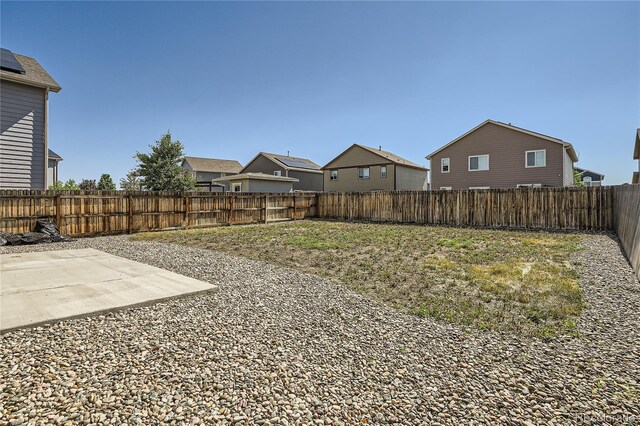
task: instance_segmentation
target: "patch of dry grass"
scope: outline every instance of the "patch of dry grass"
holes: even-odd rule
[[[133,240],[162,241],[214,250],[294,268],[334,279],[365,295],[416,314],[486,329],[515,332],[546,337],[562,332],[574,332],[575,320],[581,309],[581,298],[575,268],[568,260],[578,247],[580,236],[548,233],[418,226],[411,225],[350,223],[326,221],[298,221],[278,224],[213,228],[209,229],[140,234],[133,236]]]

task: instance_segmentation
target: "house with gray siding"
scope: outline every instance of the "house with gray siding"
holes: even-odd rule
[[[47,179],[48,185],[52,185],[56,183],[59,179],[59,162],[64,159],[56,153],[50,149],[48,149],[48,170]]]
[[[228,185],[230,192],[272,193],[288,193],[294,191],[294,185],[299,182],[297,178],[261,173],[254,173],[248,172],[235,175],[222,177],[213,180],[212,182],[215,183]]]
[[[579,167],[574,167],[581,182],[587,187],[602,186],[602,182],[606,176],[603,174]]]
[[[298,180],[292,185],[295,191],[323,191],[323,174],[320,166],[309,159],[269,153],[261,152],[251,159],[241,171],[241,173],[261,173],[269,175],[288,177]]]
[[[355,192],[408,190],[417,191],[426,189],[426,182],[428,169],[380,148],[374,148],[358,144],[354,144],[328,163],[323,168],[323,175],[325,192]]]
[[[181,164],[183,169],[195,178],[197,187],[202,188],[208,188],[209,191],[217,191],[215,185],[211,185],[212,180],[221,177],[238,174],[243,166],[236,160],[231,160],[199,157],[185,156]],[[228,181],[224,185],[225,190],[229,190]]]
[[[426,157],[430,161],[431,177],[431,190],[450,190],[528,187],[561,187],[573,185],[573,164],[578,161],[578,156],[571,143],[549,136],[493,120],[486,121],[433,152]]]
[[[48,102],[50,92],[59,92],[61,87],[34,58],[12,53],[8,50],[2,48],[0,66],[0,189],[45,189],[55,182],[49,182]]]

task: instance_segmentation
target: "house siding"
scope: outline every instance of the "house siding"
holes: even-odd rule
[[[324,178],[324,188],[325,192],[357,192],[380,191],[391,191],[395,189],[394,182],[394,171],[395,165],[391,164],[386,164],[387,168],[387,178],[380,178],[380,170],[383,165],[369,165],[363,164],[362,166],[338,168],[331,168],[324,170],[323,176]],[[370,167],[370,179],[358,179],[358,167]],[[330,181],[330,170],[338,170],[338,180]],[[384,159],[378,158],[378,163]]]
[[[278,170],[281,172],[281,176],[285,176],[299,179],[299,182],[295,182],[293,185],[293,190],[306,191],[322,191],[323,189],[321,173],[310,173],[294,170],[287,171],[285,168],[280,166],[262,155],[259,155],[252,161],[243,168],[242,173],[262,173],[272,175]]]
[[[46,181],[45,166],[47,159],[47,155],[45,135],[45,109],[46,99],[45,90],[2,80],[0,81],[0,189],[46,189]]]
[[[427,176],[427,172],[424,170],[420,170],[399,165],[396,165],[396,189],[399,190],[418,191],[426,189],[425,184]]]
[[[258,179],[240,179],[236,180],[232,180],[228,183],[242,183],[242,192],[265,193],[288,193],[292,191],[292,182],[288,182],[270,181]]]
[[[566,182],[564,176],[567,165],[565,157],[569,159],[568,168],[572,171],[572,163],[562,144],[550,141],[491,123],[488,123],[442,150],[430,158],[431,188],[435,190],[445,187],[452,187],[452,189],[468,189],[474,187],[507,188],[515,187],[519,184],[540,184],[544,186],[563,186]],[[525,151],[546,149],[546,167],[525,168]],[[474,155],[484,155],[489,154],[489,171],[468,171],[468,157]],[[450,173],[441,173],[441,158],[450,158]]]

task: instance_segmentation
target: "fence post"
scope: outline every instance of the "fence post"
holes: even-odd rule
[[[187,193],[185,193],[184,200],[184,218],[185,228],[188,229],[189,227],[190,220],[189,209],[189,197]]]
[[[266,224],[268,221],[268,195],[265,195],[264,198],[264,223]]]
[[[56,196],[55,200],[56,204],[56,223],[62,234],[61,212],[61,196],[59,192]]]
[[[132,232],[132,222],[133,212],[132,199],[132,195],[128,193],[128,209],[127,230],[127,234],[131,234]]]
[[[232,223],[232,221],[234,206],[234,195],[231,195],[229,199],[229,213],[228,222],[231,226]]]

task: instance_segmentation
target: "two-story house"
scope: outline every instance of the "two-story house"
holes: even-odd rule
[[[239,173],[260,173],[297,179],[293,184],[294,191],[323,191],[322,171],[319,165],[308,159],[264,152],[260,152],[251,160],[247,164]]]
[[[604,174],[576,166],[575,168],[576,174],[581,183],[586,187],[601,186],[605,176]]]
[[[573,185],[573,164],[578,161],[578,155],[571,144],[559,139],[497,121],[487,120],[474,128],[425,157],[430,160],[431,176],[431,189],[479,189],[525,187],[560,187]]]
[[[6,49],[0,49],[0,114],[1,118],[0,141],[0,189],[45,189],[56,182],[47,180],[57,178],[57,169],[50,174],[49,169],[50,160],[57,160],[53,156],[49,158],[48,139],[48,106],[49,92],[59,92],[62,88],[43,68],[34,58],[12,53]]]
[[[425,189],[428,169],[380,148],[374,148],[358,144],[354,144],[332,160],[323,167],[324,175],[324,192],[355,192],[409,190],[416,191]]]
[[[213,179],[238,174],[243,167],[237,160],[231,160],[199,157],[185,156],[182,162],[182,169],[192,174],[196,181],[196,187],[201,188],[208,188],[211,184]],[[223,184],[226,191],[230,190],[228,182]],[[213,190],[211,187],[209,190]]]

